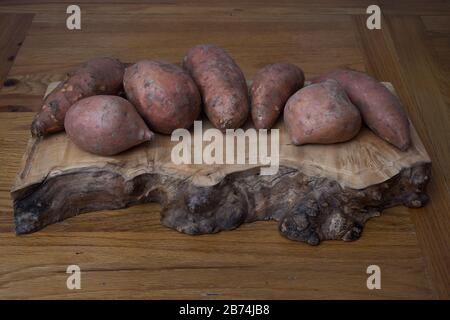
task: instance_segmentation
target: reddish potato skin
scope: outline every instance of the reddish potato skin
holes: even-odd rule
[[[285,107],[284,114],[285,125],[293,143],[299,145],[310,143],[328,144],[342,142],[350,140],[359,132],[361,125],[361,117],[359,111],[351,102],[343,89],[336,80],[328,80],[317,84],[313,84],[297,91],[294,95],[290,97]]]
[[[74,103],[83,98],[99,94],[109,95],[116,94],[121,91],[124,71],[124,65],[119,60],[108,57],[90,59],[68,75],[68,79],[60,83],[45,99],[40,111],[35,117],[31,126],[31,132],[33,136],[44,136],[56,132],[64,130],[64,119],[67,112]]]
[[[247,119],[249,112],[249,103],[248,90],[244,75],[239,67],[235,62],[222,48],[212,45],[198,45],[189,50],[183,60],[183,67],[190,73],[200,90],[206,115],[215,127],[222,130],[239,128]]]
[[[304,83],[304,74],[302,70],[293,64],[283,63],[278,63],[265,66],[255,76],[252,83],[250,95],[251,99],[251,116],[256,129],[270,129],[275,123],[283,109],[286,102],[290,96],[303,87]]]
[[[123,98],[116,96],[98,95],[79,100],[68,111],[65,118],[65,125],[66,131],[70,139],[80,148],[91,153],[104,156],[109,156],[114,155],[141,143],[145,141],[151,140],[154,134],[150,131],[131,103]]]
[[[409,122],[403,107],[398,97],[393,94],[384,86],[375,79],[364,73],[346,69],[338,69],[321,76],[312,82],[319,82],[328,79],[335,79],[340,83],[353,103],[358,107],[364,121],[373,132],[402,151],[407,150],[411,143]]]
[[[171,134],[176,128],[190,128],[201,112],[201,99],[200,94],[193,80],[187,72],[181,68],[177,66],[164,61],[154,60],[142,60],[131,66],[126,69],[124,77],[124,87],[127,97],[136,107],[138,111],[152,130],[165,134]]]

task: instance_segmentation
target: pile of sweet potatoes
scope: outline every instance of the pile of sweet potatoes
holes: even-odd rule
[[[171,134],[175,129],[184,128],[189,129],[203,111],[214,126],[222,131],[241,127],[250,115],[256,129],[271,129],[283,113],[284,122],[293,144],[300,145],[310,143],[328,144],[348,141],[357,135],[363,122],[378,136],[401,150],[406,150],[410,144],[409,122],[399,99],[375,79],[363,73],[347,69],[338,69],[312,80],[312,84],[304,87],[305,77],[303,71],[297,66],[287,63],[278,63],[267,65],[256,74],[249,90],[243,73],[231,56],[222,48],[212,45],[199,45],[189,49],[182,62],[182,67],[160,60],[142,60],[127,67],[117,59],[105,57],[92,59],[77,68],[46,97],[42,107],[32,123],[31,131],[34,136],[45,136],[65,129],[69,137],[77,146],[91,153],[107,156],[114,155],[152,138],[155,132],[162,134]],[[118,96],[124,92],[126,99]]]

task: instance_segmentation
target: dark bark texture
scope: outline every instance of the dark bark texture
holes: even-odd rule
[[[271,176],[260,176],[258,168],[229,174],[218,184],[208,187],[199,187],[194,185],[186,178],[156,173],[139,175],[128,181],[112,167],[100,169],[96,168],[88,168],[65,172],[47,179],[43,182],[17,191],[12,194],[14,201],[14,215],[17,234],[23,234],[37,231],[50,224],[87,212],[128,207],[139,203],[158,202],[162,206],[161,223],[166,226],[188,234],[199,234],[212,233],[236,228],[242,224],[260,220],[279,220],[279,230],[281,234],[290,239],[316,245],[321,241],[335,239],[354,240],[359,238],[365,223],[369,218],[380,215],[383,209],[398,205],[404,205],[408,207],[421,207],[427,202],[426,185],[430,178],[430,163],[422,163],[410,168],[405,168],[398,174],[385,182],[359,190],[343,187],[337,182],[327,178],[306,176],[296,169],[281,166],[278,174]]]

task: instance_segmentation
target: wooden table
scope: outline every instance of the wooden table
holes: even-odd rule
[[[0,77],[3,84],[0,93],[0,298],[134,298],[251,299],[354,298],[373,299],[450,298],[450,206],[449,202],[450,122],[450,3],[442,1],[391,1],[356,0],[334,1],[277,1],[270,5],[265,1],[197,1],[186,4],[171,2],[149,4],[133,1],[123,4],[112,0],[110,5],[94,1],[79,1],[82,13],[82,31],[68,31],[65,26],[66,8],[73,1],[47,1],[42,6],[32,1],[2,1],[0,8]],[[316,247],[287,240],[275,232],[276,222],[260,222],[243,226],[237,230],[213,235],[190,236],[165,228],[159,224],[159,207],[153,203],[123,210],[81,215],[33,234],[19,237],[13,234],[12,204],[9,193],[29,136],[29,125],[48,84],[63,78],[65,72],[75,65],[93,56],[112,55],[129,62],[144,58],[162,58],[178,64],[188,48],[199,43],[214,43],[228,49],[249,79],[263,65],[277,61],[287,61],[301,65],[309,79],[333,67],[344,65],[368,72],[380,80],[392,82],[405,104],[410,117],[433,161],[432,178],[429,188],[431,202],[422,209],[393,208],[368,222],[360,240],[353,242],[327,241]],[[377,2],[383,13],[382,29],[374,31],[366,28],[366,7]],[[73,264],[80,265],[82,290],[67,290],[66,267]],[[382,290],[368,290],[366,285],[368,265],[381,267]]]

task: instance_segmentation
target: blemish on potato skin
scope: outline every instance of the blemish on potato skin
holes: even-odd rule
[[[219,96],[215,96],[209,104],[211,107],[216,108],[218,105],[219,107],[221,103],[220,102],[221,98]]]
[[[59,104],[57,100],[53,100],[49,102],[48,105],[51,110],[52,113],[54,113],[58,112],[59,106]]]
[[[148,88],[149,86],[153,85],[154,81],[155,80],[149,79],[151,80],[145,80],[144,83],[144,88]]]

